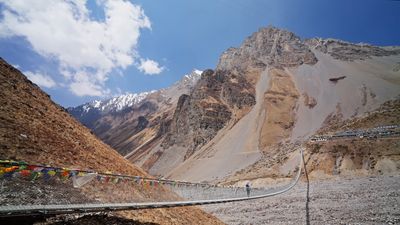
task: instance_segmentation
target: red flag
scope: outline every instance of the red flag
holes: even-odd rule
[[[68,170],[63,170],[61,174],[63,177],[68,177],[70,173]]]
[[[105,177],[105,183],[108,183],[110,179],[110,177]]]
[[[29,176],[31,172],[30,170],[22,170],[21,172],[20,170],[20,174],[25,177]]]

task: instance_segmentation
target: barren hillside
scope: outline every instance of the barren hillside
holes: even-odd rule
[[[101,172],[109,171],[114,173],[147,176],[145,172],[126,160],[114,150],[95,137],[88,129],[84,127],[68,114],[66,110],[51,101],[50,97],[29,81],[24,75],[1,59],[0,64],[0,83],[1,87],[0,106],[0,150],[2,159],[22,160],[31,163],[45,164],[55,166],[87,169],[91,169]],[[215,218],[208,215],[197,208],[187,208],[148,210],[133,211],[121,213],[125,217],[146,222],[153,222],[161,224],[185,224],[192,223],[194,218],[200,224],[222,224]],[[89,188],[81,191],[89,198],[94,197]],[[154,193],[148,193],[143,189],[135,192],[153,197]],[[164,195],[174,197],[168,190],[164,189]]]

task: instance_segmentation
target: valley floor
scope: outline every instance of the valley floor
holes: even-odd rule
[[[339,178],[331,180],[315,181],[310,181],[309,188],[309,193],[307,196],[307,182],[302,181],[287,193],[277,196],[258,200],[212,205],[203,207],[204,210],[216,216],[227,224],[400,224],[400,175],[389,176],[376,176],[353,178]]]

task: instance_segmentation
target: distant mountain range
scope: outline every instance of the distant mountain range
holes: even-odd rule
[[[182,94],[188,94],[200,78],[202,71],[194,69],[191,73],[183,76],[181,80],[177,82],[170,87],[156,91],[137,93],[132,93],[126,94],[105,100],[97,100],[75,107],[71,107],[67,109],[69,113],[79,120],[83,124],[92,130],[98,136],[113,147],[117,149],[123,155],[129,153],[136,144],[130,138],[147,127],[155,125],[153,120],[153,124],[148,123],[157,113],[167,111],[172,111],[179,98]]]
[[[386,104],[393,107],[398,107],[396,102],[400,97],[400,47],[380,47],[362,43],[356,44],[339,40],[317,38],[302,40],[292,32],[272,27],[262,28],[244,40],[241,46],[227,49],[221,56],[215,70],[196,71],[169,88],[152,92],[119,97],[101,102],[93,102],[67,110],[93,131],[97,136],[117,150],[128,159],[154,175],[197,181],[223,179],[231,177],[247,177],[242,172],[253,175],[247,179],[254,179],[261,176],[284,177],[293,172],[294,150],[307,142],[308,137],[316,133],[334,129],[338,124],[363,118]],[[368,173],[379,171],[373,166],[383,160],[394,160],[396,165],[397,152],[394,156],[384,155],[392,150],[382,150],[376,145],[376,151],[366,151],[360,150],[356,153],[349,151],[334,152],[340,147],[330,147],[326,150],[308,146],[307,154],[313,153],[316,158],[315,164],[310,162],[311,174],[331,174],[338,169],[359,171],[364,170]],[[399,123],[398,118],[387,115],[388,120],[379,120],[384,125]],[[317,164],[322,159],[326,164]],[[393,143],[388,149],[395,148]],[[367,123],[373,126],[381,124]]]
[[[121,95],[107,100],[102,101],[98,100],[94,100],[93,102],[88,103],[81,106],[83,110],[82,113],[87,113],[91,110],[97,110],[106,113],[113,112],[117,112],[129,107],[131,107],[138,104],[143,100],[150,94],[156,92],[154,91],[149,91],[151,92],[146,92],[138,93]]]
[[[78,117],[83,117],[91,111],[96,111],[103,114],[121,111],[127,108],[136,106],[146,99],[147,96],[156,92],[165,92],[168,90],[162,89],[164,90],[157,91],[153,90],[153,91],[137,93],[129,93],[114,97],[109,99],[103,100],[95,100],[91,102],[75,107],[71,107],[67,109],[75,116]],[[183,89],[192,87],[197,81],[200,77],[202,71],[195,69],[189,74],[183,76],[182,80],[174,84],[171,88],[166,89],[171,89],[179,87]]]

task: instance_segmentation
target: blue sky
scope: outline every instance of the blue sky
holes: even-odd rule
[[[54,101],[66,107],[78,105],[91,100],[109,97],[120,93],[147,91],[167,87],[194,69],[214,68],[218,62],[219,55],[229,47],[240,45],[243,40],[261,27],[271,25],[292,31],[302,38],[321,37],[326,38],[330,37],[355,42],[363,42],[379,45],[400,45],[400,1],[380,0],[345,0],[341,1],[313,0],[183,0],[110,1],[78,1],[74,3],[49,0],[35,0],[33,6],[31,1],[15,0],[1,0],[0,41],[0,56],[25,73],[45,91],[50,94]]]

